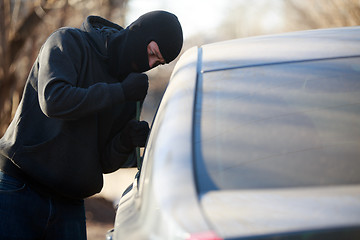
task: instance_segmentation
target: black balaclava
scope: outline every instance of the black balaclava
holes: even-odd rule
[[[144,72],[150,69],[148,60],[147,47],[151,41],[155,41],[158,45],[161,53],[167,63],[172,61],[179,55],[183,42],[183,37],[181,25],[175,15],[165,11],[153,11],[140,16],[137,20],[130,24],[127,28],[120,32],[112,35],[108,43],[110,71],[117,77],[123,78],[124,77],[131,72]]]

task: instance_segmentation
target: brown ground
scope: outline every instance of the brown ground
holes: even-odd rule
[[[92,197],[85,200],[86,217],[87,223],[87,240],[105,240],[105,236],[107,231],[113,228],[113,225],[115,217],[115,211],[112,203],[104,198],[100,197]]]

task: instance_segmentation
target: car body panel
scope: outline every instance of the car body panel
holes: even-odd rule
[[[229,191],[215,191],[206,193],[201,199],[202,206],[206,215],[211,221],[216,231],[222,236],[226,238],[268,235],[276,233],[297,232],[321,229],[325,229],[356,226],[360,229],[360,185],[350,185],[348,186],[324,187],[255,190]]]
[[[140,175],[135,178],[132,188],[124,194],[119,203],[115,221],[114,231],[108,235],[114,239],[200,239],[221,239],[255,239],[286,239],[289,233],[298,236],[312,230],[325,231],[326,238],[331,231],[360,234],[360,212],[359,185],[354,184],[323,186],[303,186],[299,187],[287,184],[283,186],[271,187],[248,184],[240,190],[230,189],[215,191],[216,183],[204,190],[199,187],[198,175],[197,171],[204,166],[198,164],[198,158],[203,155],[201,132],[197,126],[202,125],[204,83],[211,78],[215,81],[219,80],[219,86],[227,83],[221,81],[233,73],[240,74],[246,79],[263,74],[262,67],[343,58],[354,59],[360,57],[360,27],[318,30],[234,40],[191,48],[182,55],[176,65],[155,117],[144,155],[144,160]],[[259,110],[252,117],[269,117]],[[255,88],[265,92],[267,88],[262,89],[259,83]],[[252,94],[245,94],[244,99],[248,98]],[[231,126],[231,121],[222,123]],[[278,114],[285,110],[280,107]],[[360,65],[353,66],[360,70]],[[207,113],[212,114],[210,107]],[[251,135],[250,129],[246,134]],[[357,166],[353,171],[358,172]]]
[[[120,202],[117,212],[115,223],[114,239],[185,239],[193,232],[210,230],[200,210],[194,179],[192,157],[192,135],[193,107],[197,66],[197,48],[193,48],[181,57],[179,67],[175,68],[165,94],[159,107],[156,119],[154,121],[144,157],[144,161],[139,182],[141,187],[137,188],[137,179],[135,179],[133,188]],[[176,187],[172,184],[176,182]]]

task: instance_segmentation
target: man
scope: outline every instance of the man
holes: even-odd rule
[[[148,123],[134,120],[136,111],[136,102],[144,100],[148,87],[148,79],[144,72],[161,64],[169,63],[177,57],[182,47],[183,39],[181,26],[176,16],[164,11],[155,11],[143,15],[125,29],[100,17],[92,16],[88,17],[80,29],[72,28],[62,28],[53,33],[43,45],[30,73],[25,86],[22,100],[14,118],[0,142],[0,239],[86,239],[85,216],[83,199],[99,192],[103,184],[102,174],[115,171],[121,167],[135,166],[136,162],[134,156],[136,147],[144,146],[149,130]]]

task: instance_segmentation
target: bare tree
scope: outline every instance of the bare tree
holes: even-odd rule
[[[41,45],[49,34],[57,28],[63,26],[79,26],[86,16],[92,14],[96,14],[101,15],[110,20],[115,19],[117,23],[122,24],[124,23],[129,0],[104,0],[100,1],[92,0],[33,0],[29,1],[15,0],[0,0],[0,106],[0,136],[2,136],[6,128],[14,115],[16,108],[21,98],[23,87],[28,73]]]
[[[218,30],[218,36],[220,36],[220,40],[259,35],[309,29],[360,25],[360,0],[274,0],[270,1],[262,0],[242,1],[229,7],[228,14]]]
[[[311,29],[322,28],[360,25],[360,0],[288,0],[284,0],[286,23],[287,23],[286,28],[288,30]]]
[[[2,57],[0,60],[0,108],[1,112],[0,121],[1,134],[3,129],[11,119],[11,115],[13,111],[13,96],[16,89],[17,80],[15,64],[20,51],[23,47],[29,35],[42,19],[42,18],[48,11],[40,6],[36,7],[33,7],[23,19],[20,25],[17,20],[20,7],[21,1],[0,0],[0,17],[0,31],[1,35],[0,50]]]

